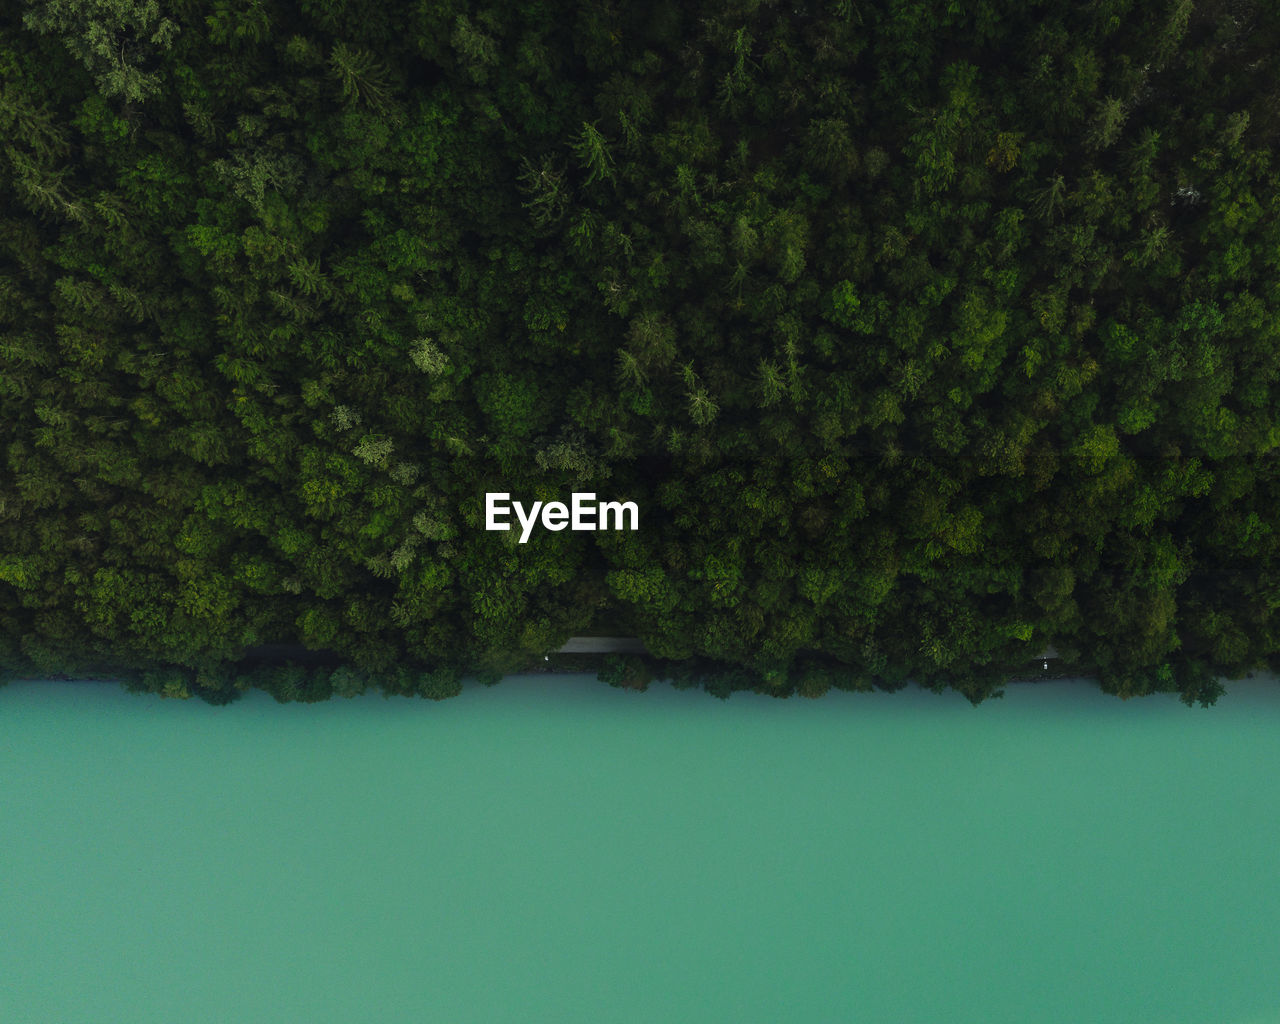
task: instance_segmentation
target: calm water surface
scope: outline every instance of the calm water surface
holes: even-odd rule
[[[588,676],[523,676],[440,703],[372,696],[317,705],[280,705],[261,693],[226,708],[128,694],[108,683],[18,682],[0,690],[0,1017],[5,1024],[297,1022],[838,1022],[1030,1024],[1280,1024],[1280,686],[1274,675],[1234,682],[1213,709],[1188,708],[1167,696],[1121,703],[1086,681],[1020,684],[976,709],[954,693],[832,694],[817,701],[738,694],[726,701],[657,684],[644,694],[614,690]]]

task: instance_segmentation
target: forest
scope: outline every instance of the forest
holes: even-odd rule
[[[378,692],[439,699],[537,667],[570,636],[599,632],[640,637],[649,653],[608,659],[601,681],[640,690],[657,678],[725,697],[740,689],[783,697],[920,685],[985,701],[1051,642],[1066,664],[1121,698],[1165,692],[1208,707],[1231,680],[1280,665],[1280,6],[1260,0],[666,0],[631,5],[612,0],[23,0],[0,7],[0,678],[112,671],[130,690],[225,703],[256,686],[287,702]],[[564,503],[575,490],[639,507],[637,531],[486,532],[485,493]],[[261,644],[297,644],[318,657],[261,664],[245,654]]]

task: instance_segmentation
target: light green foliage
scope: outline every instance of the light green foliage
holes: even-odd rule
[[[338,430],[345,431],[357,426],[362,422],[359,412],[345,405],[338,405],[331,411],[331,418]]]
[[[1100,105],[1098,112],[1085,140],[1091,149],[1102,150],[1111,147],[1118,139],[1128,114],[1122,101],[1115,97],[1107,97]]]
[[[585,180],[587,184],[597,180],[612,180],[614,176],[614,166],[608,142],[593,124],[583,122],[580,135],[574,141],[572,147],[581,167],[589,173]]]
[[[875,316],[873,310],[864,306],[863,302],[852,282],[846,280],[840,282],[832,289],[829,319],[833,323],[865,335],[873,333],[875,329]]]
[[[456,18],[450,42],[475,83],[483,85],[487,82],[490,71],[499,61],[497,42],[481,28],[474,25],[466,15],[460,13]]]
[[[109,98],[120,96],[127,103],[140,103],[158,94],[163,86],[159,72],[143,70],[140,65],[143,59],[170,49],[178,32],[177,23],[162,15],[159,0],[27,0],[30,5],[23,17],[23,25],[34,32],[59,34],[70,53],[92,73],[102,94]]]
[[[449,365],[449,357],[437,347],[433,340],[429,338],[422,338],[417,341],[411,351],[411,358],[414,364],[420,371],[433,377],[441,375]]]
[[[1033,194],[1034,208],[1041,219],[1052,224],[1062,208],[1067,192],[1066,179],[1060,174],[1054,174],[1047,181],[1044,186]]]
[[[526,157],[521,157],[522,172],[519,177],[521,191],[528,198],[520,205],[530,210],[533,225],[539,228],[558,222],[566,211],[569,198],[568,191],[564,178],[565,169],[563,165],[557,166],[552,157],[546,156],[536,168]]]
[[[571,474],[575,480],[582,482],[607,479],[613,473],[606,461],[589,451],[586,440],[579,434],[556,440],[535,453],[535,462],[542,471],[551,472],[562,471]]]
[[[387,78],[387,69],[377,61],[373,54],[361,48],[352,48],[340,42],[334,45],[328,59],[329,74],[339,84],[341,101],[349,105],[361,104],[376,113],[385,113],[391,104],[391,94]]]
[[[382,468],[386,468],[389,458],[394,450],[394,444],[390,438],[378,435],[368,435],[351,451],[355,456],[367,464]]]
[[[658,566],[651,566],[642,570],[616,570],[609,573],[606,578],[606,583],[619,599],[640,605],[661,608],[668,608],[674,604],[676,597],[669,580]]]

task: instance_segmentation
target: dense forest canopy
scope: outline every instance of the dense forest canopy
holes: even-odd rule
[[[0,655],[8,673],[127,666],[131,687],[225,702],[254,682],[286,701],[362,691],[450,696],[468,673],[490,683],[604,623],[641,637],[654,657],[611,661],[608,681],[642,688],[655,672],[723,694],[746,688],[783,696],[919,682],[981,701],[1047,643],[1122,697],[1165,690],[1211,704],[1226,677],[1280,664],[1280,168],[1280,8],[1263,0],[1122,0],[543,2],[428,0],[24,0],[0,12]],[[497,490],[532,503],[589,491],[640,507],[639,531],[499,533],[484,530],[484,494]],[[245,668],[245,650],[276,641],[334,653],[335,665]]]

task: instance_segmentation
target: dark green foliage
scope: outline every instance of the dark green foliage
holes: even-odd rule
[[[615,687],[642,691],[646,690],[653,679],[653,672],[647,660],[641,657],[633,655],[618,656],[612,655],[605,658],[604,666],[598,675],[599,679]]]
[[[653,680],[787,696],[921,684],[988,699],[1046,643],[1120,697],[1167,691],[1210,705],[1228,678],[1280,664],[1280,217],[1280,12],[1267,3],[806,3],[588,4],[236,0],[160,5],[134,0],[35,0],[0,12],[0,674],[116,671],[129,688],[225,704],[253,684],[286,701],[382,692],[439,699],[532,667],[576,632],[639,633],[654,656],[607,660],[601,679],[640,690]],[[586,489],[641,506],[640,533],[536,533],[528,545],[482,529],[485,490],[546,502]],[[320,660],[246,664],[244,651],[266,642],[304,645]]]

